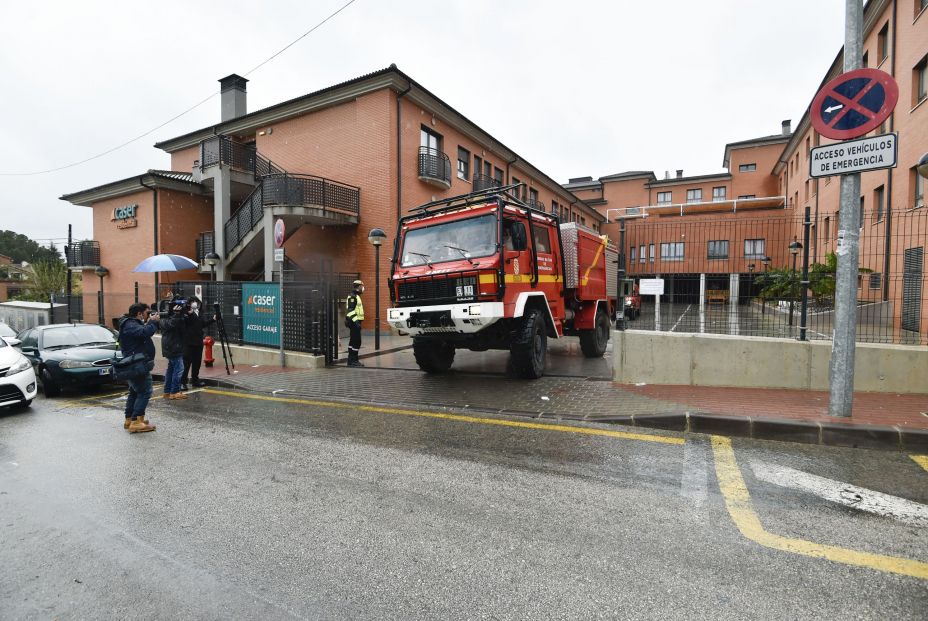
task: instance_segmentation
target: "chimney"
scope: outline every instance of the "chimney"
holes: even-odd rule
[[[665,170],[665,174],[664,178],[665,180],[669,180],[671,178],[670,175],[669,170]]]
[[[219,80],[221,87],[221,121],[223,122],[237,118],[246,114],[246,84],[248,80],[236,74],[232,74]]]
[[[787,136],[791,134],[791,120],[787,119],[782,121],[781,125],[782,127],[782,135]]]
[[[679,179],[683,177],[683,169],[677,169],[676,172],[676,178]]]

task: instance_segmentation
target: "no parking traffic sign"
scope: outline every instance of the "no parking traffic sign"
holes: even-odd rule
[[[828,82],[814,98],[811,109],[813,127],[823,136],[838,140],[845,140],[865,135],[882,124],[892,112],[898,100],[898,86],[892,76],[880,70],[866,68],[847,72]]]

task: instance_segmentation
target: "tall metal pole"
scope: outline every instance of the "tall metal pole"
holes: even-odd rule
[[[279,298],[278,302],[280,306],[278,331],[279,337],[279,352],[280,366],[285,368],[285,356],[283,330],[284,304],[284,283],[283,279],[284,261],[278,262],[279,276]]]
[[[809,279],[809,252],[811,219],[811,208],[806,206],[804,214],[803,229],[804,229],[803,250],[803,264],[801,284],[801,300],[800,333],[799,340],[805,341],[807,332],[808,299]]]
[[[829,414],[836,417],[850,418],[852,413],[854,380],[857,303],[856,277],[859,270],[859,223],[860,174],[841,175],[840,201],[840,222],[845,228],[838,231],[835,318],[832,353],[829,367],[830,385]],[[846,0],[846,13],[844,57],[844,73],[860,68],[862,57],[862,0]]]
[[[789,319],[788,323],[789,327],[792,327],[794,323],[794,299],[791,294],[789,305]],[[796,264],[798,252],[793,252],[792,257],[792,268],[790,276],[790,284],[796,273]],[[790,329],[790,336],[792,336],[792,332]]]
[[[620,219],[620,242],[618,258],[617,283],[617,302],[619,305],[616,315],[616,329],[622,331],[626,328],[625,306],[624,283],[627,273],[625,255],[626,233],[625,218]]]
[[[67,272],[66,276],[67,298],[67,324],[72,322],[71,306],[72,284],[71,257],[73,255],[72,242],[72,225],[68,224],[68,241],[65,254]]]
[[[380,346],[380,286],[379,263],[379,255],[380,245],[376,245],[375,248],[375,326],[374,330],[375,338],[375,350],[379,352]]]

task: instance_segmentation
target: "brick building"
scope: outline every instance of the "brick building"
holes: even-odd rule
[[[111,306],[118,312],[131,301],[135,284],[152,295],[157,281],[209,277],[203,257],[214,250],[221,258],[215,272],[219,279],[242,280],[273,279],[273,220],[281,217],[286,223],[288,268],[298,274],[320,271],[330,260],[334,271],[359,273],[368,284],[374,280],[374,250],[367,240],[368,231],[379,226],[392,238],[399,217],[421,203],[498,185],[522,182],[524,200],[597,230],[606,218],[540,170],[394,66],[251,113],[246,112],[246,80],[233,74],[221,80],[221,122],[154,145],[171,155],[171,171],[150,170],[133,177],[65,195],[61,199],[94,209],[94,240],[77,247],[85,250],[71,262],[90,275],[100,264],[109,271],[103,279],[84,278],[85,295],[95,295],[101,281],[109,298],[117,292],[127,298]],[[197,258],[201,269],[157,276],[129,271],[142,259],[156,253],[174,253]],[[381,305],[388,304],[388,291],[383,287]]]
[[[608,219],[602,229],[618,241],[619,222],[625,221],[628,270],[633,277],[662,275],[671,294],[689,294],[703,306],[707,291],[722,291],[729,302],[745,301],[757,293],[754,276],[768,267],[791,267],[789,244],[803,239],[802,217],[806,206],[811,210],[810,263],[823,262],[833,253],[841,226],[838,218],[840,184],[837,178],[811,179],[809,157],[811,148],[833,142],[819,135],[812,127],[808,108],[793,132],[789,121],[783,121],[781,133],[725,145],[722,173],[687,177],[679,170],[660,179],[651,171],[633,171],[604,176],[573,178],[564,186]],[[898,167],[861,174],[861,269],[858,298],[881,306],[891,319],[893,331],[915,333],[915,341],[923,341],[928,330],[924,254],[928,241],[928,218],[924,212],[926,180],[916,174],[915,165],[928,146],[928,0],[869,0],[864,9],[863,66],[878,68],[894,76],[900,89],[899,101],[888,121],[870,135],[897,131],[899,138]],[[843,53],[839,53],[823,78],[822,84],[843,73]]]

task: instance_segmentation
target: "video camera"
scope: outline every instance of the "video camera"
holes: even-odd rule
[[[182,310],[176,312],[180,314],[188,313],[191,309],[191,304],[190,300],[182,296],[176,295],[169,300],[161,300],[159,303],[150,305],[153,313],[156,312],[163,315],[170,315],[174,313],[174,309],[178,306],[180,306]]]

